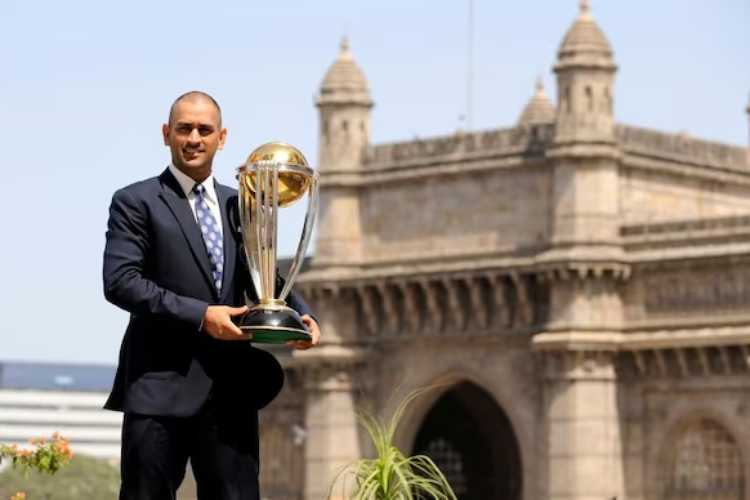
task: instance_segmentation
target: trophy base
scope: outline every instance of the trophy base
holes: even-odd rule
[[[249,341],[257,343],[278,344],[283,344],[289,341],[311,341],[312,339],[298,313],[289,307],[273,308],[266,308],[262,306],[256,306],[239,320],[238,325],[243,334],[247,335]]]

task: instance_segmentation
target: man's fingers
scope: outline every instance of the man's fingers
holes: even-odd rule
[[[228,307],[230,317],[231,316],[235,316],[239,315],[244,314],[249,310],[248,306],[242,306],[240,307]]]
[[[313,345],[311,342],[307,341],[296,340],[294,341],[289,341],[285,343],[289,347],[300,350],[306,350],[312,347]]]
[[[230,321],[223,326],[223,332],[227,337],[232,338],[232,337],[241,338],[243,334],[239,327]]]

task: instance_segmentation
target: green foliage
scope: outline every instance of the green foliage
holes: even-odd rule
[[[31,471],[9,468],[0,473],[0,499],[6,500],[18,491],[26,491],[28,500],[79,500],[83,499],[102,500],[116,499],[119,491],[119,470],[108,463],[87,456],[76,455],[67,466],[57,472],[54,476],[46,472]]]
[[[384,421],[367,412],[360,412],[358,416],[361,424],[367,432],[375,449],[375,458],[356,460],[337,475],[327,497],[332,498],[337,485],[341,484],[342,498],[354,500],[458,500],[441,471],[429,457],[422,455],[407,457],[393,444],[395,432],[406,408],[413,400],[430,389],[423,389],[412,392],[402,401],[389,421]],[[353,487],[349,487],[349,482],[354,482]]]

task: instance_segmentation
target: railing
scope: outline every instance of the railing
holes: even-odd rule
[[[616,125],[616,136],[621,148],[627,152],[662,157],[672,158],[689,163],[733,170],[750,171],[748,148],[697,139],[684,134],[671,134],[628,125]]]
[[[364,162],[369,166],[383,166],[406,163],[411,160],[436,159],[447,159],[451,157],[459,157],[503,153],[535,153],[543,151],[552,139],[555,127],[551,124],[546,124],[527,127],[519,127],[464,133],[460,132],[447,136],[370,146],[366,149]]]

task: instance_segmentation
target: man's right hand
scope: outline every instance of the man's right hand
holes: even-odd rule
[[[240,316],[246,313],[250,309],[246,306],[238,307],[233,307],[217,305],[208,306],[203,319],[202,330],[218,340],[245,340],[249,337],[243,334],[241,330],[233,323],[231,318],[235,316]]]

